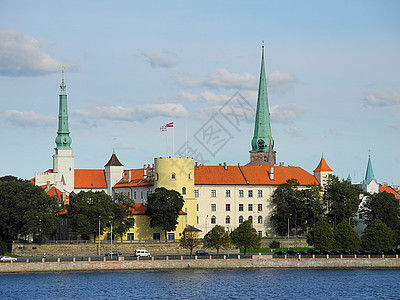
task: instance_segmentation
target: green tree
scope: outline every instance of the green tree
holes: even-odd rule
[[[387,250],[393,249],[395,244],[395,240],[393,232],[385,223],[378,219],[375,219],[371,224],[367,226],[361,238],[362,243],[362,247],[366,249],[378,249],[386,251]]]
[[[100,234],[103,234],[106,228],[110,227],[110,223],[113,219],[113,208],[115,204],[111,197],[103,191],[82,191],[70,198],[70,203],[67,207],[68,213],[72,220],[72,229],[81,239],[88,239],[92,234],[95,241],[99,229],[98,225],[100,219]]]
[[[335,226],[343,221],[350,221],[351,225],[355,225],[355,221],[353,218],[358,209],[360,202],[359,196],[363,192],[360,187],[354,186],[346,180],[339,181],[341,180],[336,176],[333,175],[329,177],[327,184],[325,188],[323,197],[323,201],[327,210],[326,217],[329,223],[333,224],[335,228]]]
[[[332,228],[325,220],[321,219],[317,222],[317,223],[315,228],[314,228],[307,233],[307,242],[309,245],[313,245],[316,249],[321,250],[329,250],[333,249],[335,243],[334,236]]]
[[[189,249],[190,251],[190,255],[192,255],[193,249],[199,245],[200,245],[201,242],[198,237],[198,232],[195,230],[191,230],[187,228],[185,228],[182,234],[182,238],[180,240],[180,247],[184,248],[185,249]]]
[[[232,243],[238,247],[239,248],[243,248],[244,250],[244,255],[245,255],[248,249],[251,248],[256,249],[260,247],[261,242],[261,238],[258,234],[257,232],[249,221],[245,221],[241,224],[231,232],[231,237]]]
[[[358,234],[347,221],[342,221],[334,230],[334,235],[336,246],[337,247],[341,249],[355,250],[360,248],[361,240]]]
[[[112,207],[112,214],[113,232],[121,237],[121,243],[123,240],[123,236],[132,226],[129,217],[132,216],[135,205],[134,201],[132,200],[126,195],[122,193],[118,193],[113,196],[114,203]]]
[[[24,237],[33,237],[34,241],[41,242],[53,234],[58,221],[57,214],[59,211],[59,205],[57,199],[48,195],[41,187],[34,186],[31,182],[17,179],[11,176],[5,176],[0,181],[0,236],[2,241],[7,244],[9,252],[10,246],[13,240]]]
[[[230,245],[230,238],[224,227],[219,225],[217,225],[205,235],[203,239],[203,246],[206,248],[213,248],[217,250],[217,255],[219,254],[219,250],[222,248],[228,248]]]
[[[154,193],[151,193],[148,198],[146,209],[146,214],[150,219],[150,227],[152,228],[161,227],[165,234],[165,240],[167,240],[167,231],[175,231],[178,223],[178,217],[184,203],[184,199],[180,193],[174,190],[170,190],[163,188],[157,188]]]

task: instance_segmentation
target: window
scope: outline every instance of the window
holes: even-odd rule
[[[126,223],[129,227],[134,227],[135,225],[135,219],[133,218],[127,218]]]
[[[159,175],[160,174],[156,173],[156,177],[155,180],[158,181],[159,179]]]
[[[216,224],[216,218],[217,217],[213,216],[211,218],[211,224]]]
[[[225,222],[226,224],[230,224],[230,216],[226,216]]]
[[[175,233],[169,233],[168,232],[167,237],[169,241],[174,241],[175,239]]]
[[[161,239],[161,233],[153,233],[153,240],[155,240],[160,241]]]
[[[248,190],[248,197],[251,197],[249,198],[253,197],[253,190]]]
[[[244,209],[243,208],[243,204],[239,204],[239,211],[243,211]]]
[[[141,191],[141,199],[143,199],[143,191]]]
[[[186,187],[182,187],[182,195],[186,195]]]
[[[216,197],[216,190],[211,190],[211,197]]]
[[[176,179],[176,175],[177,174],[173,173],[171,175],[171,180],[175,180]]]
[[[226,211],[230,211],[230,204],[226,204]]]
[[[211,204],[211,211],[216,211],[216,204]]]
[[[258,231],[259,238],[260,237],[262,237],[262,231]]]
[[[262,216],[258,216],[258,224],[262,224],[263,223],[263,219]]]
[[[226,197],[231,197],[230,190],[226,190],[225,193],[226,191],[225,196]]]
[[[127,233],[127,241],[134,241],[134,233]]]
[[[243,223],[243,216],[239,216],[239,224]]]
[[[262,205],[263,204],[258,204],[258,211],[262,211],[263,210]]]
[[[263,197],[263,191],[262,190],[258,190],[258,197],[261,198]]]
[[[199,204],[197,204],[197,211],[199,211]]]
[[[253,211],[253,204],[248,204],[248,211]]]
[[[194,195],[197,199],[199,196],[199,190],[194,190]]]
[[[250,216],[249,215],[248,220],[250,223],[253,223],[253,218],[254,217]]]
[[[134,199],[136,199],[137,195],[136,191],[134,191]]]
[[[243,190],[239,190],[239,197],[242,198],[244,197],[244,191]]]
[[[199,217],[197,215],[197,224],[199,224]]]
[[[191,173],[188,174],[188,179],[191,180]]]

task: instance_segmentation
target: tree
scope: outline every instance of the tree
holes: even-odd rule
[[[385,223],[378,219],[375,219],[371,224],[367,226],[361,238],[362,243],[362,247],[366,249],[378,249],[386,251],[387,250],[393,249],[395,244],[395,240],[393,232]]]
[[[200,245],[201,242],[200,241],[198,238],[198,234],[197,230],[192,230],[188,228],[185,228],[182,234],[182,238],[180,240],[180,247],[184,248],[185,249],[189,249],[190,251],[190,255],[192,255],[193,249],[199,245]]]
[[[219,250],[222,248],[228,248],[230,245],[230,238],[224,227],[219,225],[217,225],[205,235],[203,239],[203,246],[206,248],[213,248],[217,250],[217,255],[219,254]]]
[[[236,245],[239,248],[243,248],[244,250],[244,255],[245,255],[248,249],[251,248],[255,249],[260,247],[261,239],[257,232],[249,221],[245,221],[241,224],[231,232],[231,237],[232,243]]]
[[[70,203],[67,207],[68,213],[72,220],[72,230],[81,238],[89,238],[90,235],[93,235],[95,240],[99,230],[98,224],[100,220],[100,235],[110,226],[110,223],[113,219],[113,208],[115,204],[110,196],[103,191],[81,191],[70,199]]]
[[[315,228],[314,228],[308,232],[307,237],[307,242],[309,245],[313,245],[316,249],[321,250],[329,250],[333,249],[335,241],[332,228],[325,220],[321,219],[317,222],[317,223]]]
[[[126,195],[122,193],[116,193],[113,198],[114,203],[112,207],[112,214],[113,232],[121,237],[121,243],[123,240],[123,236],[132,226],[128,216],[132,216],[135,205],[134,201],[132,200]]]
[[[361,188],[354,186],[349,181],[345,180],[340,181],[337,176],[332,175],[329,178],[324,192],[323,199],[325,205],[327,209],[326,217],[329,223],[333,224],[335,228],[335,226],[343,221],[350,221],[351,225],[355,225],[355,221],[353,218],[358,209],[360,203],[360,199],[359,197],[362,192]]]
[[[146,214],[150,219],[150,227],[152,228],[161,227],[165,234],[165,240],[167,240],[167,231],[176,231],[176,226],[178,223],[178,217],[184,203],[184,199],[180,193],[174,190],[170,190],[163,188],[157,188],[154,193],[151,193],[148,198],[146,209]]]
[[[334,235],[336,246],[341,249],[355,250],[360,248],[361,240],[358,234],[347,221],[342,221],[334,230]]]
[[[8,251],[13,240],[23,237],[27,238],[28,236],[33,237],[34,241],[40,242],[54,234],[56,225],[58,221],[57,214],[59,210],[59,205],[57,199],[48,195],[41,187],[35,186],[30,182],[18,179],[11,176],[7,176],[0,179],[0,236],[2,241],[8,245]]]

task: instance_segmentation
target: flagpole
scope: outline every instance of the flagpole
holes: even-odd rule
[[[174,158],[175,154],[174,139],[174,131],[175,125],[173,128],[173,142],[172,140],[173,144],[173,150],[171,151],[173,151],[172,155]]]
[[[166,157],[168,157],[168,130],[166,130],[166,153],[167,151],[166,155],[167,153]]]

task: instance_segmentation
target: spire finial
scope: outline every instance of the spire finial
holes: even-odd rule
[[[113,148],[113,154],[115,154],[115,148]]]
[[[368,153],[369,151],[369,158],[371,155],[371,150],[369,148]]]
[[[324,153],[322,151],[322,158],[321,156],[322,160],[324,157]]]
[[[66,95],[66,86],[64,82],[64,75],[65,67],[63,66],[61,67],[62,75],[62,81],[60,85],[61,93],[61,95]]]

